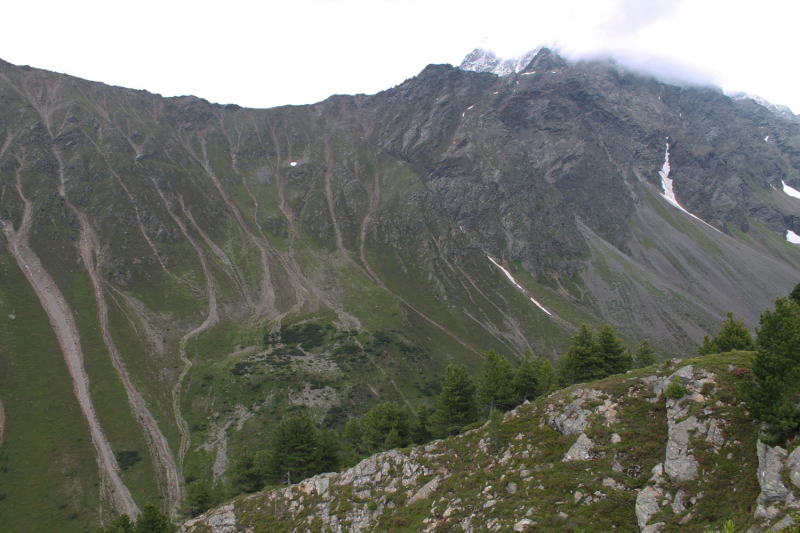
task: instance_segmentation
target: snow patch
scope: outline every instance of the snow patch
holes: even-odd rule
[[[769,136],[768,134],[764,139],[765,142],[768,142]]]
[[[800,191],[797,190],[788,185],[784,182],[782,180],[783,188],[783,192],[788,195],[795,198],[799,198],[800,200]]]
[[[673,184],[673,180],[669,178],[670,171],[669,156],[669,143],[666,143],[665,160],[661,170],[659,172],[662,182],[663,191],[662,196],[675,207],[699,221],[711,228],[720,233],[718,229],[709,224],[693,214],[689,212],[678,203],[674,193]]]
[[[522,287],[506,269],[495,261],[492,257],[487,255],[487,257],[492,263],[503,271],[503,272],[514,285],[526,294],[533,303],[549,316],[553,315],[528,293],[528,291]]]
[[[289,165],[293,167],[297,165],[297,162],[292,161]]]
[[[800,244],[800,235],[797,235],[796,233],[791,230],[787,230],[786,239],[789,242],[795,244]]]

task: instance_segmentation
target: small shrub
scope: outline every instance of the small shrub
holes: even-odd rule
[[[680,382],[676,381],[672,381],[667,388],[665,393],[667,398],[671,398],[676,399],[682,398],[686,394],[686,390],[684,386]]]
[[[374,511],[377,510],[378,506],[377,502],[373,501],[370,501],[367,506],[370,511]]]
[[[130,467],[134,466],[138,462],[143,459],[139,456],[139,451],[133,451],[128,450],[117,452],[116,457],[119,466],[122,470],[126,470]]]

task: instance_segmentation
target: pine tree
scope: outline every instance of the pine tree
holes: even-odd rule
[[[637,350],[633,362],[633,368],[643,368],[652,365],[656,363],[656,358],[652,347],[646,338],[641,344]]]
[[[160,511],[151,503],[146,503],[142,509],[141,513],[135,522],[134,533],[173,533],[178,530],[178,526],[172,523],[168,516]]]
[[[596,347],[595,334],[585,323],[580,326],[579,331],[572,339],[570,347],[566,355],[561,361],[560,380],[564,386],[599,379],[608,375],[608,370],[605,361],[600,357]]]
[[[187,518],[193,518],[201,514],[212,507],[213,503],[212,499],[211,490],[207,482],[203,480],[195,480],[187,485],[180,506],[180,514]]]
[[[123,514],[118,516],[107,525],[96,530],[96,533],[134,533],[134,525],[127,514]]]
[[[798,283],[793,289],[790,293],[788,297],[789,301],[798,304],[800,304],[800,283]]]
[[[354,466],[358,461],[362,453],[362,429],[357,419],[350,418],[345,425],[344,431],[341,443],[340,458],[341,465],[347,467]]]
[[[513,381],[518,403],[522,403],[527,400],[531,400],[539,396],[548,392],[555,384],[555,375],[552,366],[549,361],[539,356],[531,358],[530,352],[526,350],[520,365],[515,372]]]
[[[263,471],[256,464],[255,456],[245,447],[242,456],[232,464],[230,471],[231,490],[234,495],[257,492],[263,488],[265,484],[265,479]]]
[[[383,449],[386,450],[396,449],[402,447],[402,441],[398,431],[396,428],[391,428],[384,442]]]
[[[769,425],[770,429],[764,440],[774,442],[783,434],[797,427],[800,423],[800,411],[797,404],[800,393],[800,306],[794,302],[790,303],[786,298],[777,298],[774,311],[767,310],[760,316],[760,327],[757,331],[757,348],[753,368],[754,381],[743,383],[744,395],[753,416]]]
[[[752,351],[756,349],[750,330],[744,323],[743,318],[739,321],[735,321],[732,312],[728,312],[727,317],[722,326],[718,335],[710,339],[705,335],[703,344],[698,347],[698,353],[702,356],[711,354],[724,353],[736,350]]]
[[[630,353],[622,340],[618,338],[612,326],[608,324],[602,326],[596,341],[596,345],[597,357],[603,360],[606,374],[602,376],[598,375],[596,379],[607,375],[623,373],[629,371],[632,365],[632,358]]]
[[[319,468],[320,473],[337,471],[341,465],[341,442],[338,434],[334,430],[329,429],[320,431],[319,436],[320,448],[321,446]]]
[[[433,422],[437,435],[444,437],[458,434],[463,427],[476,421],[478,417],[475,398],[476,388],[472,380],[467,373],[464,366],[448,365],[440,394],[437,399],[436,411],[433,417]]]
[[[390,402],[385,402],[374,407],[361,418],[362,438],[362,446],[367,453],[373,453],[386,450],[387,440],[392,430],[397,431],[397,446],[406,446],[409,442],[409,430],[408,413]]]
[[[346,424],[344,430],[344,440],[347,446],[354,448],[357,452],[360,448],[363,434],[359,421],[351,417]]]
[[[482,405],[486,406],[491,414],[495,407],[505,410],[512,408],[515,404],[514,371],[510,363],[506,357],[497,354],[492,350],[488,350],[477,390],[477,401]]]
[[[280,422],[276,428],[271,445],[269,462],[267,474],[268,480],[279,483],[288,482],[294,483],[321,472],[322,462],[322,448],[320,435],[312,419],[306,413],[299,416],[286,419]]]
[[[411,428],[411,439],[414,444],[421,445],[428,443],[431,440],[432,436],[429,425],[429,412],[428,407],[424,405],[420,405],[417,410],[416,414],[416,418]]]

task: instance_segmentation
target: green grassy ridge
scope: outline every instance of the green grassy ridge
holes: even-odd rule
[[[92,530],[98,519],[99,474],[88,426],[73,391],[73,385],[56,338],[36,295],[9,253],[4,250],[0,254],[0,380],[0,395],[5,406],[6,422],[3,444],[0,448],[0,492],[4,497],[0,502],[0,522],[8,533],[39,531],[83,532]]]
[[[336,474],[331,479],[328,511],[346,525],[348,512],[357,509],[373,512],[370,530],[393,532],[418,531],[437,522],[436,531],[461,531],[460,520],[471,518],[476,531],[485,531],[484,523],[496,518],[504,532],[525,516],[536,522],[535,531],[607,532],[617,528],[623,531],[638,531],[634,509],[637,491],[647,486],[651,468],[664,461],[667,433],[665,397],[657,398],[640,379],[652,375],[667,376],[688,363],[694,366],[695,373],[703,370],[714,373],[717,387],[700,404],[692,404],[690,413],[711,408],[715,419],[725,421],[726,445],[717,453],[700,438],[689,444],[703,472],[696,480],[663,485],[671,494],[681,487],[690,495],[705,494],[690,510],[695,514],[688,524],[678,523],[687,513],[675,517],[668,505],[656,519],[667,522],[662,531],[700,532],[721,527],[730,518],[742,529],[752,525],[756,497],[760,490],[755,475],[757,463],[755,448],[759,425],[753,424],[737,396],[738,380],[729,368],[748,367],[753,355],[748,352],[736,352],[681,361],[629,372],[592,383],[576,385],[516,409],[503,423],[496,441],[487,425],[453,438],[435,442],[425,447],[399,450],[405,459],[431,469],[421,475],[407,493],[398,482],[399,491],[383,492],[391,479],[400,478],[400,465],[390,462],[389,474],[379,482],[354,489],[336,484]],[[302,485],[237,498],[233,501],[238,527],[252,527],[255,532],[278,532],[310,527],[310,531],[326,531],[314,510],[324,499],[313,490],[301,492]],[[577,438],[563,436],[547,424],[548,406],[569,404],[580,390],[599,390],[601,402],[605,397],[617,403],[617,423],[609,423],[595,410],[585,434],[595,442],[592,461],[562,462],[562,458]],[[438,472],[442,482],[430,497],[408,506],[407,499]],[[600,499],[588,506],[574,502],[574,491],[592,495],[602,492]],[[210,530],[201,518],[191,531],[198,533]],[[617,490],[601,483],[610,478],[627,490]],[[363,499],[354,493],[369,488],[371,494]],[[618,433],[622,440],[612,444],[611,434]],[[618,473],[611,468],[618,461],[624,470]],[[508,492],[510,482],[518,485],[515,493]],[[379,464],[389,457],[384,454],[376,456]],[[484,507],[488,500],[495,500],[495,506]],[[528,479],[519,475],[524,466]],[[478,441],[486,443],[485,452]]]

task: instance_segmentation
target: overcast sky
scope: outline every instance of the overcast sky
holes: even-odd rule
[[[578,58],[606,52],[674,79],[707,80],[729,91],[747,91],[800,112],[800,80],[798,30],[800,3],[795,0],[545,0],[308,0],[274,1],[139,0],[122,2],[113,0],[27,0],[6,2],[1,12],[4,22],[0,36],[0,59],[117,85],[146,90],[168,96],[193,94],[215,102],[257,107],[318,102],[332,94],[376,93],[415,75],[429,63],[459,64],[466,54],[480,45],[508,58],[543,44],[556,45],[562,53]]]

